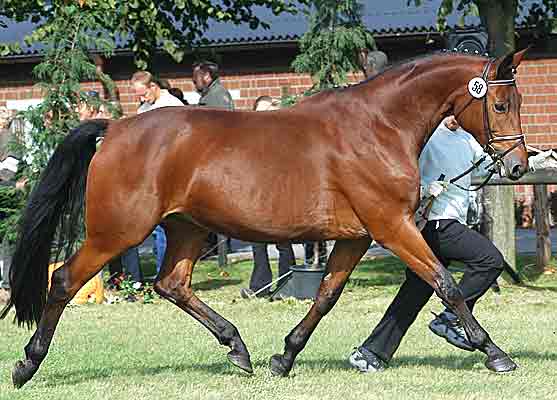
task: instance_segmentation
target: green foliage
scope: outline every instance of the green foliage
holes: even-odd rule
[[[509,4],[514,7],[518,10],[524,12],[526,5],[526,0],[442,0],[438,10],[437,19],[437,29],[444,32],[447,28],[447,17],[456,10],[459,14],[459,25],[464,26],[464,17],[468,15],[478,16],[482,17],[480,10],[483,7],[497,3],[508,6]],[[529,2],[525,20],[526,25],[536,28],[540,34],[545,35],[557,32],[557,0],[541,0],[533,3]],[[407,0],[408,5],[412,4],[419,6],[423,4],[424,0]]]
[[[544,0],[542,1],[531,4],[527,14],[526,24],[530,26],[536,26],[541,33],[546,34],[552,34],[557,33],[557,0]],[[521,2],[519,5],[519,9],[523,10],[524,6]]]
[[[147,69],[157,48],[161,48],[177,61],[181,61],[185,51],[197,44],[204,43],[201,38],[210,21],[226,22],[235,24],[248,23],[252,30],[260,26],[268,27],[268,24],[257,17],[254,10],[255,6],[267,7],[277,14],[284,12],[295,12],[297,5],[308,0],[222,0],[133,0],[129,1],[117,0],[80,0],[71,2],[64,0],[3,0],[3,5],[0,9],[0,15],[20,21],[31,20],[41,27],[26,40],[36,43],[42,43],[41,36],[52,30],[60,8],[73,7],[89,14],[95,19],[95,26],[89,32],[108,43],[114,43],[115,39],[127,41],[127,46],[133,51],[136,65],[141,69]],[[12,50],[5,45],[0,48],[0,54]]]
[[[300,53],[293,62],[292,66],[296,72],[311,74],[315,84],[314,88],[318,90],[342,85],[347,82],[347,74],[359,69],[358,52],[363,49],[375,49],[375,44],[372,34],[363,25],[361,17],[362,4],[354,0],[313,0],[314,11],[311,16],[309,30],[305,33],[300,42]]]
[[[155,293],[151,284],[143,284],[139,282],[134,282],[128,276],[119,283],[118,291],[121,296],[122,294],[123,300],[130,302],[135,302],[141,300],[143,304],[152,304],[159,296]]]
[[[0,242],[14,243],[16,239],[16,229],[21,209],[24,205],[25,195],[23,191],[10,186],[0,186]]]
[[[77,107],[81,102],[90,103],[98,101],[87,96],[80,90],[80,81],[101,79],[110,90],[114,85],[105,74],[99,75],[94,64],[89,56],[89,49],[94,48],[108,56],[112,55],[113,45],[108,41],[91,34],[97,29],[99,16],[96,11],[72,4],[67,6],[60,6],[53,10],[52,18],[48,25],[34,31],[26,40],[44,44],[45,54],[43,61],[34,68],[33,72],[44,97],[40,105],[22,113],[29,129],[25,134],[22,152],[24,162],[27,167],[26,173],[32,184],[44,168],[56,146],[69,131],[78,124]]]
[[[100,101],[84,95],[80,88],[80,81],[100,79],[110,92],[115,86],[106,75],[99,73],[89,55],[91,48],[109,57],[113,50],[113,43],[92,33],[97,31],[101,16],[97,11],[87,7],[80,7],[76,4],[54,6],[49,9],[49,21],[24,39],[29,43],[41,43],[44,49],[44,59],[32,70],[38,85],[41,89],[43,97],[41,104],[19,114],[25,122],[25,130],[22,140],[15,145],[17,153],[22,154],[22,161],[19,166],[18,174],[27,177],[28,187],[32,188],[54,150],[66,134],[79,123],[77,109],[80,102],[89,104]],[[10,240],[14,237],[17,224],[13,222],[19,218],[19,210],[12,210],[2,219],[1,226]],[[23,12],[23,7],[17,12]],[[13,15],[19,19],[19,14]],[[8,2],[8,6],[14,2]]]

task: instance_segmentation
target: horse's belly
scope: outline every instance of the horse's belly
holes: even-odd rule
[[[262,206],[240,207],[232,201],[227,202],[228,207],[215,207],[215,205],[199,208],[195,210],[188,210],[188,219],[212,231],[240,239],[252,241],[259,241],[276,242],[288,240],[319,240],[352,239],[364,237],[369,234],[352,209],[344,199],[329,199],[310,208],[302,209],[287,207],[269,207]]]

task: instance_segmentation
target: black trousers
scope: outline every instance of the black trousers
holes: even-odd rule
[[[436,256],[447,267],[451,261],[460,261],[464,263],[465,272],[458,285],[468,306],[472,310],[477,300],[486,292],[501,273],[505,262],[502,255],[491,241],[479,233],[454,220],[442,220],[438,221],[429,221],[422,232],[424,238]],[[373,352],[384,361],[388,362],[394,355],[407,331],[434,292],[432,288],[407,267],[406,274],[406,279],[381,320],[363,344],[365,348]]]
[[[256,291],[272,282],[272,272],[270,267],[267,249],[267,244],[263,243],[255,243],[252,245],[254,262],[254,268],[250,280],[250,289]],[[296,265],[293,249],[290,242],[275,244],[279,253],[279,260],[278,264],[279,270],[279,277],[289,271],[291,266]],[[268,293],[270,290],[266,290],[264,294]]]
[[[308,241],[304,243],[304,251],[305,257],[304,255],[306,265],[313,265],[315,256],[315,246],[318,246],[318,258],[317,263],[319,266],[323,266],[327,264],[327,247],[325,241]]]

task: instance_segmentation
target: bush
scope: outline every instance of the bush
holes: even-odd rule
[[[6,241],[11,244],[15,243],[17,233],[17,229],[14,229],[18,222],[21,210],[24,207],[25,195],[24,191],[17,189],[12,186],[0,186],[0,243]]]

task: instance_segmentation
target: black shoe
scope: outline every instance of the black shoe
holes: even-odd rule
[[[374,372],[380,372],[384,370],[388,365],[376,355],[372,352],[368,350],[361,346],[362,347],[355,348],[351,354],[348,360],[351,366],[363,373]]]
[[[466,333],[458,318],[454,314],[446,312],[446,311],[438,315],[433,314],[437,317],[429,323],[429,329],[437,335],[444,338],[449,343],[463,350],[474,352],[475,349],[467,338]]]

